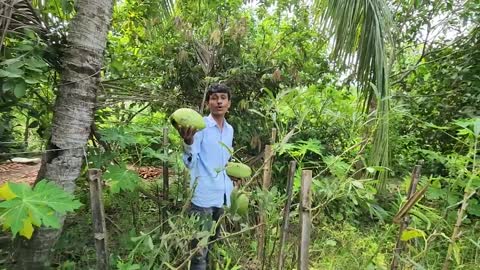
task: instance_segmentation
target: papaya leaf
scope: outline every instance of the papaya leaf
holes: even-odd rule
[[[4,223],[6,228],[10,228],[14,237],[23,227],[23,220],[28,217],[28,210],[26,206],[20,198],[14,198],[14,199],[0,203],[0,208],[6,208],[6,211],[1,213],[0,218],[1,222]]]
[[[102,136],[102,140],[108,143],[113,143],[117,144],[122,148],[124,148],[130,145],[134,145],[136,143],[135,136],[130,132],[123,127],[111,127],[113,128],[108,128],[100,131],[100,132]]]
[[[0,188],[0,200],[8,200],[16,197],[16,195],[12,192],[7,181],[7,183],[3,184]]]
[[[120,165],[111,165],[107,168],[107,172],[104,174],[104,178],[107,182],[111,189],[112,193],[118,193],[122,190],[123,191],[133,191],[136,187],[140,179],[138,175],[134,172],[126,168],[125,163]]]
[[[64,214],[69,211],[73,211],[82,205],[79,201],[74,199],[74,196],[66,192],[54,183],[43,179],[33,189],[28,185],[24,183],[7,183],[8,192],[2,192],[2,195],[6,200],[0,203],[0,221],[7,230],[9,227],[14,237],[18,233],[29,239],[33,233],[33,225],[38,226],[42,225],[54,228],[59,228],[60,224],[57,214]],[[3,191],[7,190],[3,186]],[[4,196],[6,193],[8,196]]]
[[[34,186],[35,198],[40,198],[39,202],[46,201],[47,205],[54,210],[62,214],[72,211],[80,207],[81,203],[78,201],[74,200],[74,196],[70,194],[65,192],[58,186],[55,183],[42,180]]]
[[[19,233],[21,235],[27,238],[28,239],[30,239],[33,234],[34,229],[33,227],[31,218],[28,218],[24,220],[24,223],[22,228]]]

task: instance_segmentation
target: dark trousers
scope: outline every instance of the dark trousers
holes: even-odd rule
[[[192,203],[191,205],[190,212],[191,215],[197,215],[199,218],[199,229],[203,231],[210,231],[213,225],[213,221],[217,222],[224,212],[223,208],[215,207],[210,207],[206,208],[198,206]],[[195,253],[191,260],[191,270],[203,270],[207,269],[208,263],[208,254],[212,249],[213,243]],[[218,239],[220,232],[220,225],[216,225],[215,235],[209,238],[209,242]],[[191,248],[192,250],[196,248],[199,241],[198,239],[194,239],[191,243]]]

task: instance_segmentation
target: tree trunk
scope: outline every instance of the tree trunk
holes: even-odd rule
[[[54,110],[52,133],[48,147],[49,151],[43,156],[41,169],[36,181],[45,178],[51,180],[62,186],[68,192],[73,192],[75,188],[75,181],[79,176],[83,162],[85,147],[89,137],[91,125],[93,121],[97,88],[103,63],[103,56],[106,45],[107,34],[112,16],[113,0],[77,0],[76,5],[76,15],[69,26],[68,45],[65,49],[62,61],[61,83],[59,87]],[[15,257],[18,264],[17,269],[48,269],[50,252],[60,236],[61,230],[42,228],[36,228],[34,234],[30,240],[18,240]],[[60,217],[62,228],[64,223],[65,217]]]

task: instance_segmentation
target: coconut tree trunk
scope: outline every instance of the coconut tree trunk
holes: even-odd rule
[[[103,63],[103,56],[106,45],[107,34],[112,16],[113,0],[76,0],[76,15],[69,26],[68,44],[64,51],[62,58],[61,82],[59,86],[54,111],[52,130],[47,152],[42,159],[42,166],[37,180],[45,178],[53,181],[60,185],[68,192],[73,192],[75,188],[75,181],[80,174],[84,158],[84,148],[88,140],[93,119],[97,88]],[[17,265],[16,269],[49,269],[49,258],[51,250],[60,236],[61,230],[42,228],[38,228],[30,240],[20,240],[17,244],[15,257]],[[64,215],[61,219],[62,228],[65,219]]]

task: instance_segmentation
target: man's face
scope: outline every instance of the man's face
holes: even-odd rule
[[[231,102],[228,98],[228,94],[226,93],[214,93],[210,95],[208,102],[208,106],[210,111],[212,115],[217,116],[224,116],[230,107],[231,103]]]

